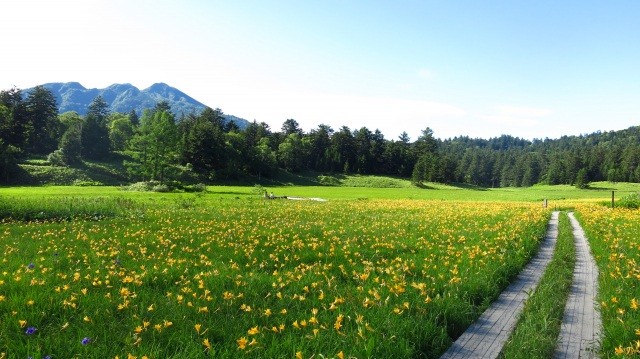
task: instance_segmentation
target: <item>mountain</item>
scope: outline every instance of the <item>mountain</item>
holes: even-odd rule
[[[77,82],[69,82],[65,83],[49,83],[41,85],[53,93],[57,100],[59,113],[74,111],[81,115],[86,115],[89,104],[100,94],[108,105],[111,112],[129,113],[133,109],[140,115],[146,109],[152,109],[159,101],[167,101],[173,113],[179,118],[183,115],[194,113],[198,114],[207,107],[207,106],[189,96],[183,92],[164,83],[156,83],[145,89],[141,90],[130,84],[114,84],[102,89],[88,89]],[[230,115],[225,115],[225,120],[235,122],[240,128],[244,128],[249,124],[247,120]],[[26,89],[23,93],[27,94],[33,89]]]

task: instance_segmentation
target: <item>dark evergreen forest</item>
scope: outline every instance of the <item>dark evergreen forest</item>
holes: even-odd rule
[[[443,140],[437,139],[430,128],[426,126],[419,138],[411,139],[405,132],[396,139],[386,139],[380,131],[366,128],[354,129],[344,126],[337,129],[322,124],[305,133],[294,119],[286,119],[280,129],[271,129],[267,124],[255,122],[241,130],[231,122],[224,121],[222,110],[207,108],[201,113],[176,116],[165,101],[141,113],[110,113],[101,96],[94,99],[85,117],[73,112],[58,114],[56,100],[52,93],[40,86],[26,95],[16,88],[0,92],[0,182],[9,182],[20,161],[35,156],[45,156],[52,165],[75,166],[85,161],[104,161],[122,157],[130,181],[175,181],[180,171],[191,171],[204,182],[252,177],[271,177],[278,171],[385,175],[409,178],[418,185],[424,182],[460,183],[486,187],[529,186],[539,183],[554,184],[571,184],[585,188],[590,181],[640,182],[640,127],[632,127],[624,130],[550,139],[527,140],[506,135],[489,139],[458,137]]]

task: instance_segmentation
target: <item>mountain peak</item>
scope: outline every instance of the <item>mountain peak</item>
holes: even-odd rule
[[[118,84],[113,84],[103,89],[88,89],[77,82],[69,82],[65,83],[49,83],[41,85],[53,93],[58,104],[59,113],[74,111],[81,115],[87,114],[89,104],[99,95],[103,97],[111,112],[128,113],[134,110],[140,115],[146,109],[153,109],[158,102],[165,101],[169,103],[172,112],[179,117],[183,114],[200,114],[207,106],[189,96],[183,92],[162,82],[155,83],[148,88],[141,91],[130,83]],[[226,116],[228,121],[234,121],[241,128],[248,126],[248,121],[232,116]],[[22,91],[26,95],[34,89],[33,88]]]
[[[167,84],[162,82],[152,84],[149,88],[145,89],[148,90],[153,90],[170,88],[172,87]]]

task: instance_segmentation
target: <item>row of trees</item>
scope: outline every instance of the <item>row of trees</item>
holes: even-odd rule
[[[411,178],[417,184],[427,181],[450,183],[465,183],[488,187],[511,186],[529,186],[537,183],[586,185],[589,181],[602,180],[640,182],[640,128],[634,127],[622,131],[530,141],[505,135],[487,140],[462,137],[444,140],[436,139],[428,126],[413,143],[405,132],[395,140],[387,140],[379,130],[372,131],[365,127],[354,130],[344,126],[336,130],[323,124],[305,133],[294,119],[286,119],[279,131],[274,131],[265,123],[252,122],[244,130],[225,120],[221,110],[208,108],[199,114],[190,114],[177,119],[165,101],[139,115],[134,111],[127,114],[109,113],[107,105],[100,96],[92,102],[85,117],[71,111],[58,115],[54,96],[43,87],[37,87],[25,97],[18,88],[0,92],[0,170],[5,181],[22,156],[47,155],[51,163],[74,166],[85,160],[102,161],[114,158],[114,153],[125,158],[124,163],[131,180],[151,180],[166,181],[179,177],[180,173],[191,172],[202,180],[229,179],[250,176],[272,176],[279,168],[291,172],[306,171],[390,175]]]

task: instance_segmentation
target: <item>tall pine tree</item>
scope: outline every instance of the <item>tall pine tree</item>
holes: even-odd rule
[[[95,160],[104,160],[109,155],[110,147],[109,131],[107,125],[107,117],[109,113],[107,104],[101,96],[97,96],[89,106],[89,110],[86,116],[82,131],[81,141],[82,145],[82,154],[84,158]]]

